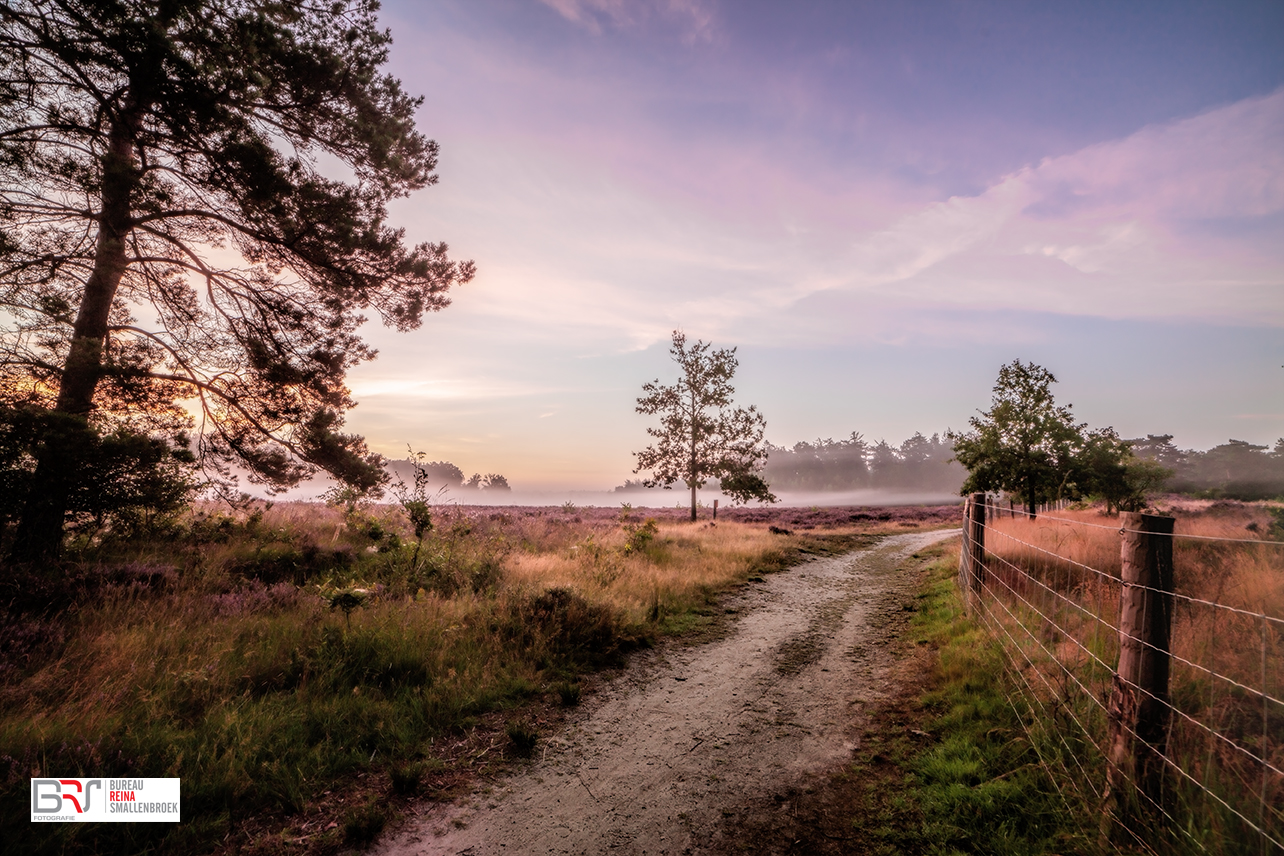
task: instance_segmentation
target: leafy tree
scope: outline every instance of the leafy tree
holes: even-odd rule
[[[1126,441],[1135,456],[1156,461],[1161,466],[1176,470],[1186,465],[1188,454],[1178,449],[1172,442],[1174,436],[1170,434],[1155,435],[1149,434],[1144,438],[1139,438]]]
[[[670,353],[683,371],[674,385],[661,385],[658,379],[643,385],[644,396],[637,400],[637,413],[661,416],[661,426],[646,429],[658,442],[637,453],[636,474],[648,469],[653,474],[643,482],[647,487],[668,486],[682,480],[691,490],[691,520],[697,519],[697,490],[711,478],[719,478],[721,490],[737,501],[777,501],[759,472],[768,455],[763,440],[765,420],[753,405],[746,409],[732,406],[733,387],[729,384],[738,366],[734,348],[711,350],[711,345],[699,340],[689,347],[682,331],[674,331]]]
[[[954,457],[970,471],[960,492],[964,494],[975,491],[1005,491],[1022,499],[1031,518],[1035,516],[1038,504],[1061,496],[1076,472],[1076,457],[1084,444],[1084,424],[1074,422],[1070,406],[1058,407],[1049,387],[1057,381],[1051,372],[1035,364],[1016,361],[1001,367],[993,393],[992,408],[969,420],[972,431],[965,433],[950,432],[946,435],[954,443]]]
[[[1107,514],[1116,511],[1140,511],[1145,507],[1148,494],[1160,488],[1173,472],[1152,458],[1138,458],[1133,452],[1131,441],[1121,440],[1112,427],[1092,431],[1084,435],[1082,448],[1076,457],[1075,492],[1098,497],[1106,503]]]
[[[440,488],[457,488],[465,481],[463,471],[451,462],[443,461],[427,461],[425,453],[419,452],[409,459],[389,461],[387,465],[393,476],[404,480],[407,476],[414,480],[422,479]]]
[[[901,461],[898,451],[884,440],[881,440],[870,449],[869,465],[871,473],[871,486],[878,488],[887,488],[899,468]]]
[[[504,492],[511,492],[511,488],[505,476],[495,473],[490,473],[483,477],[480,487],[484,490],[488,490]]]
[[[0,7],[0,353],[0,405],[31,407],[67,416],[82,429],[50,433],[36,446],[35,481],[41,484],[23,511],[12,555],[29,560],[56,552],[79,474],[62,464],[89,435],[124,430],[172,439],[193,425],[186,403],[200,413],[195,454],[218,474],[233,460],[261,484],[286,487],[321,469],[362,490],[375,489],[387,477],[360,437],[341,432],[344,411],[354,404],[344,383],[347,369],[376,355],[357,335],[364,311],[403,331],[420,325],[424,313],[447,306],[447,289],[472,277],[473,264],[451,262],[445,244],[406,245],[403,233],[386,223],[386,202],[434,183],[437,146],[414,129],[419,102],[382,70],[391,36],[377,27],[375,0],[283,4],[272,0],[11,0]]]

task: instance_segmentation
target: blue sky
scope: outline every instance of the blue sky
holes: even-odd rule
[[[393,205],[410,240],[443,240],[480,269],[450,307],[409,335],[367,328],[382,356],[351,376],[359,405],[348,422],[383,453],[399,457],[408,445],[469,471],[502,471],[516,487],[606,488],[629,477],[648,422],[632,408],[644,380],[673,378],[666,352],[672,329],[740,350],[739,397],[763,410],[774,443],[861,432],[874,441],[961,427],[987,401],[999,365],[1016,358],[1041,362],[1059,377],[1058,396],[1093,426],[1114,425],[1124,436],[1171,432],[1180,446],[1203,448],[1233,437],[1269,444],[1284,431],[1284,4],[787,3],[704,0],[408,0],[386,3],[381,18],[395,36],[390,66],[409,91],[425,95],[419,127],[441,144],[440,184]]]

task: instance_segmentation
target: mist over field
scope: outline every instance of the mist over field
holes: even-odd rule
[[[467,505],[526,506],[561,506],[568,502],[580,507],[617,507],[626,503],[635,508],[689,507],[689,492],[676,487],[671,490],[659,489],[637,492],[594,491],[588,490],[487,492],[460,492],[443,494],[443,501]],[[783,492],[777,494],[781,507],[885,506],[904,505],[938,505],[962,502],[959,494],[870,490],[845,491]],[[720,510],[732,507],[731,500],[716,490],[700,490],[697,500],[711,511],[714,500],[718,501]],[[748,507],[756,507],[758,503],[750,503]]]
[[[628,491],[581,489],[514,489],[510,491],[435,488],[429,491],[434,504],[470,506],[564,506],[568,503],[580,508],[620,507],[626,503],[634,508],[688,508],[690,498],[689,491],[679,486],[669,490],[659,489]],[[777,491],[778,507],[805,507],[931,505],[962,503],[958,492],[862,489],[845,491]],[[275,496],[278,500],[323,501],[323,494],[334,485],[330,480],[315,479],[294,489]],[[734,506],[728,497],[713,489],[703,489],[698,492],[698,500],[710,513],[714,500],[719,501],[719,511]],[[390,489],[383,501],[395,501],[394,493]],[[247,492],[256,496],[263,495],[246,484]],[[750,503],[747,507],[758,507],[758,503]]]

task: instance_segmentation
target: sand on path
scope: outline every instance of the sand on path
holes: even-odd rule
[[[901,567],[912,553],[959,531],[941,530],[888,536],[871,548],[811,561],[747,586],[722,604],[738,616],[727,637],[703,645],[671,648],[639,656],[623,675],[594,696],[563,732],[542,742],[533,762],[459,802],[431,806],[376,849],[385,856],[531,854],[696,854],[722,851],[724,822],[771,794],[782,795],[845,761],[855,746],[855,724],[865,703],[885,695],[892,618],[911,605],[916,579]]]

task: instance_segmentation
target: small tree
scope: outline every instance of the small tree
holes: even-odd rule
[[[484,490],[507,492],[511,492],[512,489],[505,476],[495,473],[490,473],[483,477],[480,487]]]
[[[721,479],[721,490],[738,503],[755,499],[765,502],[777,501],[759,472],[768,455],[764,443],[765,419],[752,405],[748,409],[731,406],[734,389],[729,383],[738,365],[734,348],[711,350],[711,344],[698,341],[689,347],[682,331],[674,331],[670,353],[683,372],[676,385],[661,385],[658,379],[643,385],[645,395],[637,400],[637,413],[661,416],[661,426],[646,429],[658,442],[637,453],[636,474],[648,469],[653,474],[643,482],[648,487],[668,487],[680,480],[691,490],[691,520],[697,519],[697,490],[711,478]]]
[[[1080,492],[1097,497],[1106,503],[1107,514],[1119,511],[1141,511],[1146,505],[1148,495],[1161,487],[1172,472],[1153,459],[1136,457],[1129,441],[1121,440],[1112,427],[1090,431],[1084,438],[1083,447],[1078,456],[1078,471],[1075,476],[1076,486]]]
[[[972,431],[965,433],[948,432],[947,436],[954,444],[954,458],[970,471],[961,490],[962,494],[978,491],[1005,491],[1021,498],[1033,519],[1038,504],[1062,496],[1076,473],[1076,457],[1085,444],[1084,430],[1087,425],[1075,422],[1069,405],[1058,408],[1049,387],[1057,381],[1052,373],[1038,365],[1017,360],[1000,368],[991,409],[969,420]]]

